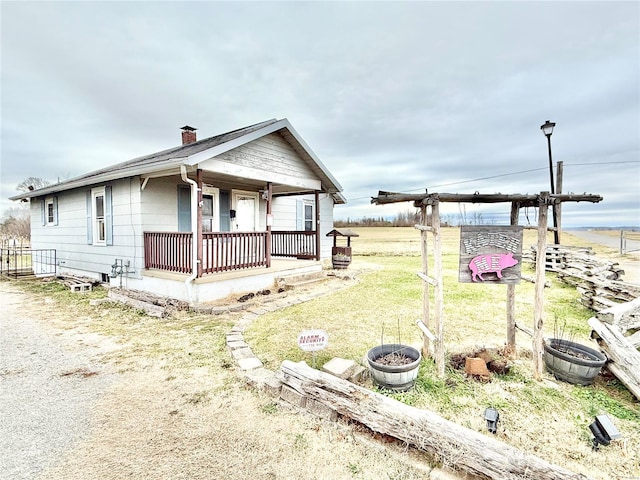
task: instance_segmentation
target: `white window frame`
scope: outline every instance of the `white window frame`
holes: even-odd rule
[[[303,231],[315,231],[315,202],[310,200],[305,199],[303,202],[303,209],[302,213],[303,221]],[[311,209],[311,218],[307,220],[306,214],[308,205]],[[311,221],[311,228],[307,230],[307,222]]]
[[[92,228],[93,240],[93,245],[106,246],[107,242],[107,238],[106,211],[107,207],[106,200],[106,188],[104,186],[91,189],[91,218],[93,229]],[[102,197],[103,205],[103,213],[102,217],[98,217],[97,212],[97,198]],[[100,239],[100,227],[101,225],[104,238]]]
[[[212,232],[219,232],[220,228],[219,195],[219,188],[204,184],[202,190],[203,196],[205,195],[213,197],[213,213]]]
[[[44,211],[45,219],[45,226],[52,226],[56,225],[56,210],[55,212],[56,207],[53,196],[45,200],[45,213]]]

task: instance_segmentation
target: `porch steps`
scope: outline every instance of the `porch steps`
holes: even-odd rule
[[[275,278],[276,288],[283,288],[287,290],[313,285],[327,281],[328,277],[321,270],[316,272],[313,272],[280,276]]]

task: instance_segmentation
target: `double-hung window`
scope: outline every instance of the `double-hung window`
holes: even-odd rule
[[[304,202],[304,231],[314,231],[313,204],[308,202]]]
[[[92,189],[92,196],[93,218],[94,235],[93,242],[95,244],[105,244],[106,242],[105,206],[105,190],[103,186],[102,188]]]
[[[301,231],[315,231],[315,214],[314,202],[307,200],[301,200],[296,200],[296,230]]]
[[[53,226],[58,225],[58,199],[55,195],[54,197],[49,197],[42,201],[42,226]]]
[[[113,245],[112,220],[112,195],[110,186],[103,186],[94,188],[87,192],[87,243],[94,245]]]

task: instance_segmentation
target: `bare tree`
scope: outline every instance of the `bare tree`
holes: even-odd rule
[[[0,225],[0,233],[13,238],[19,238],[30,239],[30,219],[27,210],[24,214],[16,216],[8,216]]]
[[[26,192],[39,189],[44,188],[52,184],[48,181],[38,177],[29,177],[24,180],[17,185],[16,190],[22,192]]]

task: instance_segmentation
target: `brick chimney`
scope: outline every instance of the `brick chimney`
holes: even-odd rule
[[[182,134],[182,144],[184,145],[197,142],[196,141],[196,135],[195,130],[198,130],[197,129],[187,125],[186,125],[182,127],[181,126]]]

